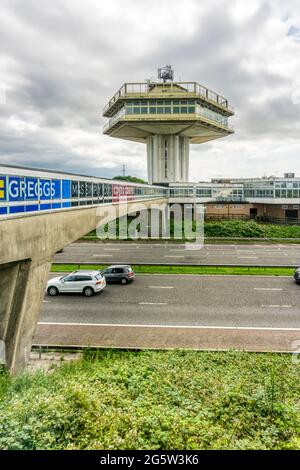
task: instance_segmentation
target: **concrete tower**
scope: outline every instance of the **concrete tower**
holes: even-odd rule
[[[144,83],[125,83],[104,108],[103,116],[109,118],[109,122],[104,126],[103,133],[110,136],[147,144],[148,182],[155,184],[167,184],[175,182],[188,182],[189,176],[189,143],[198,144],[229,135],[234,132],[228,123],[228,117],[235,115],[232,109],[228,104],[228,100],[195,82],[173,82],[173,71],[169,65],[159,71],[157,81],[148,81]]]

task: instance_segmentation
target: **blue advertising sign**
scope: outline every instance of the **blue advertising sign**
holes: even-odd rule
[[[15,214],[23,212],[31,212],[71,207],[72,189],[71,180],[63,179],[57,179],[43,178],[31,176],[10,176],[0,175],[0,215],[8,214]]]
[[[51,180],[42,180],[41,178],[40,183],[40,199],[43,200],[47,200],[51,199]]]
[[[56,199],[61,199],[61,181],[59,180],[40,179],[32,177],[22,177],[15,176],[9,177],[8,186],[8,191],[9,201],[35,201],[39,199],[43,200]]]
[[[4,177],[0,177],[0,201],[5,201],[6,199],[6,178]]]
[[[60,199],[61,197],[61,180],[52,180],[51,183],[51,198],[54,199]]]
[[[65,199],[70,199],[71,197],[71,181],[69,180],[62,180],[62,198]]]
[[[18,177],[9,177],[8,184],[8,199],[11,201],[24,201],[24,178]]]
[[[39,192],[38,179],[36,178],[31,177],[23,179],[25,183],[24,187],[24,190],[25,200],[28,200],[33,201],[38,199],[39,197]]]

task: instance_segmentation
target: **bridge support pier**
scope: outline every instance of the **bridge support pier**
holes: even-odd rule
[[[29,357],[31,348],[32,340],[37,323],[44,294],[45,287],[51,264],[50,260],[23,260],[17,262],[9,263],[0,265],[0,339],[4,344],[1,350],[5,352],[5,360],[6,366],[11,373],[15,373],[19,371],[23,368]]]

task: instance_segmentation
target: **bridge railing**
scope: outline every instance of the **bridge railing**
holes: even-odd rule
[[[0,166],[0,217],[24,213],[73,208],[74,207],[137,201],[167,197],[169,189],[158,186],[97,178],[70,174],[49,172],[41,170],[34,170],[21,168]]]

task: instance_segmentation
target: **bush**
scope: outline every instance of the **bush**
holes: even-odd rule
[[[300,388],[299,365],[293,365],[289,356],[281,354],[261,354],[237,352],[157,351],[128,352],[124,351],[104,350],[97,352],[89,351],[83,360],[76,363],[68,363],[48,374],[38,372],[7,379],[7,384],[0,402],[0,449],[267,449],[298,449],[300,441],[299,394]]]
[[[205,223],[205,237],[234,237],[257,238],[300,238],[300,226],[289,226],[266,224],[262,224],[252,220],[247,221],[239,220],[226,220],[222,221],[209,221]]]

